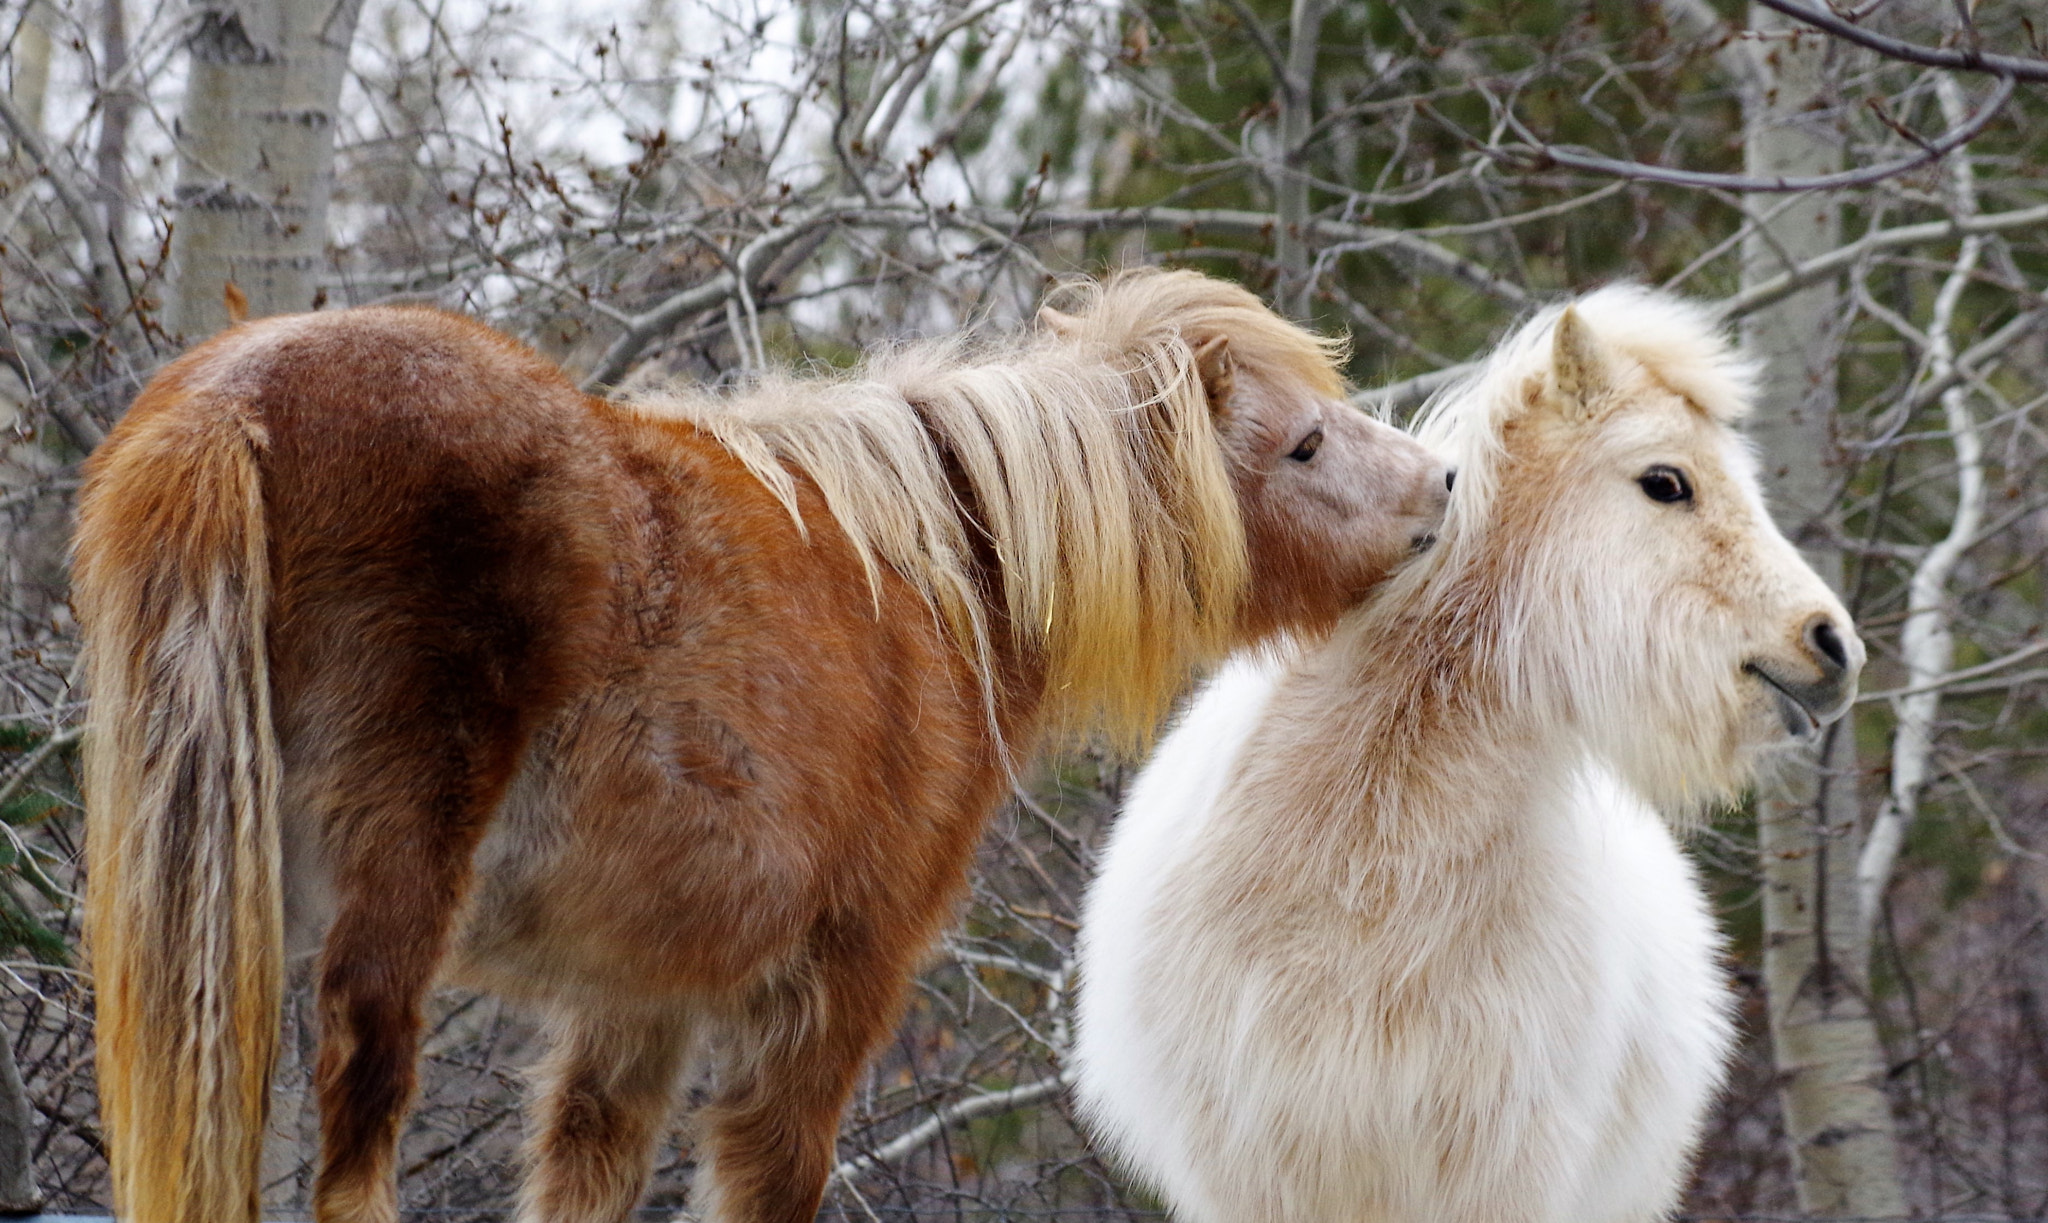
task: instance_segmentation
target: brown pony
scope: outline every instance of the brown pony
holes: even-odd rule
[[[607,402],[582,395],[534,353],[474,322],[421,309],[371,308],[251,322],[210,341],[161,372],[92,460],[79,514],[74,591],[90,658],[88,939],[98,979],[98,1062],[117,1209],[131,1223],[254,1221],[284,955],[317,950],[322,1153],[314,1207],[321,1223],[395,1220],[394,1145],[412,1092],[422,996],[441,974],[542,1007],[555,1036],[543,1073],[521,1218],[532,1223],[622,1220],[639,1197],[680,1070],[701,1049],[715,1054],[715,1097],[704,1125],[713,1218],[788,1223],[813,1217],[832,1163],[837,1119],[861,1066],[897,1020],[907,980],[956,906],[978,834],[1022,755],[1049,734],[1097,726],[1139,743],[1192,669],[1263,635],[1326,625],[1437,526],[1446,471],[1408,438],[1345,407],[1330,344],[1285,323],[1239,288],[1190,273],[1141,272],[1077,287],[1030,335],[909,345],[840,378],[769,377],[742,394]]]

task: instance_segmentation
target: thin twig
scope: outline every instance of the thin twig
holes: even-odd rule
[[[0,807],[11,801],[33,773],[52,755],[78,742],[83,736],[83,727],[71,727],[51,735],[31,753],[28,757],[0,787]]]
[[[1892,701],[1932,692],[1954,690],[1965,683],[1993,675],[2048,651],[2048,641],[2035,643],[1984,663],[1948,672],[1936,679],[1917,684],[1860,694],[1856,699],[1859,704]]]
[[[847,1180],[868,1170],[902,1160],[930,1143],[949,1128],[980,1117],[1020,1109],[1053,1097],[1070,1085],[1069,1076],[1061,1075],[1028,1085],[970,1096],[939,1110],[915,1127],[871,1152],[843,1162],[835,1170],[834,1176]]]

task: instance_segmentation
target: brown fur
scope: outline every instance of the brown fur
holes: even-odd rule
[[[720,1220],[808,1220],[830,1172],[838,1113],[866,1056],[894,1025],[906,981],[956,904],[974,844],[1016,757],[1079,702],[1124,722],[1156,708],[1164,680],[1274,629],[1320,627],[1375,582],[1442,513],[1442,468],[1411,442],[1342,408],[1325,352],[1234,288],[1187,274],[1146,274],[1084,295],[1080,338],[1035,337],[920,365],[917,349],[817,394],[821,423],[842,403],[875,409],[883,463],[828,466],[796,417],[760,406],[784,381],[731,401],[660,409],[587,399],[532,353],[475,323],[428,311],[375,308],[247,323],[195,350],[154,380],[92,463],[80,513],[76,583],[94,687],[89,934],[101,990],[99,1055],[119,1210],[136,1223],[251,1221],[284,932],[318,943],[322,1155],[314,1208],[322,1223],[394,1220],[393,1148],[412,1090],[422,995],[442,972],[548,1009],[558,1040],[544,1070],[522,1219],[620,1220],[636,1201],[679,1068],[702,1040],[718,1056],[717,1095],[705,1124]],[[1010,494],[964,451],[967,428],[1011,429],[1043,399],[991,409],[973,371],[1062,364],[1127,373],[1118,427],[1146,480],[1100,511],[1145,538],[1087,542],[988,518]],[[1133,623],[1175,647],[1120,683],[1102,644]],[[1196,353],[1219,335],[1231,345],[1227,402],[1205,401]],[[1071,505],[1107,474],[1032,459]],[[1154,624],[1075,582],[1136,581],[1120,596],[1177,618]],[[1083,555],[1117,547],[1142,560],[1135,580]],[[1315,464],[1286,459],[1310,426],[1328,434]],[[896,469],[907,463],[943,474],[943,502]],[[951,560],[904,541],[957,540]],[[1023,472],[1029,437],[997,456]],[[1020,594],[1019,566],[1052,585]],[[887,509],[892,479],[912,508]]]

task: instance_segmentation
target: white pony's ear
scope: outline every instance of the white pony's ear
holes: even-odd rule
[[[1043,306],[1038,313],[1037,318],[1038,323],[1062,338],[1070,338],[1079,328],[1079,320],[1049,306]]]
[[[1227,336],[1215,335],[1195,346],[1193,353],[1196,368],[1207,396],[1212,414],[1220,415],[1227,409],[1233,388],[1235,363],[1229,351]]]
[[[1553,333],[1552,374],[1557,400],[1565,416],[1575,422],[1596,418],[1611,401],[1614,384],[1614,375],[1603,344],[1573,307],[1567,306],[1556,322]]]

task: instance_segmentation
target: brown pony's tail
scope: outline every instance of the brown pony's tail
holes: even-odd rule
[[[260,1168],[278,1024],[282,971],[278,747],[272,721],[266,647],[271,575],[257,459],[266,437],[238,405],[181,389],[167,373],[94,458],[81,500],[73,576],[92,699],[86,744],[87,853],[86,942],[97,985],[97,1069],[116,1213],[127,1223],[255,1223],[260,1209]]]

